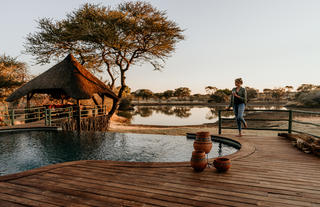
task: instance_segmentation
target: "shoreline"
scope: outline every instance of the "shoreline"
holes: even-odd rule
[[[109,132],[128,133],[151,134],[171,135],[174,136],[186,136],[187,133],[195,133],[201,131],[208,131],[212,135],[218,135],[218,127],[213,124],[190,125],[182,126],[173,126],[151,125],[140,125],[142,124],[137,125],[124,123],[123,121],[116,120],[112,120],[110,124]],[[271,131],[245,130],[243,134],[246,135],[264,136],[268,135],[273,136],[277,136],[278,132],[276,131]],[[237,129],[223,129],[222,134],[232,134],[237,135],[238,132]]]
[[[208,107],[213,106],[226,106],[230,104],[228,103],[216,103],[212,102],[212,103],[207,102],[203,102],[183,101],[162,101],[158,102],[146,101],[132,101],[132,105],[135,106],[169,106],[167,105],[174,106],[174,105],[181,106],[204,106]],[[289,102],[275,102],[277,101],[271,102],[272,101],[268,102],[248,102],[247,104],[248,106],[273,105],[283,105],[283,106]]]
[[[195,133],[199,131],[207,131],[211,134],[218,135],[218,123],[208,123],[196,125],[178,125],[174,126],[170,125],[157,125],[135,124],[130,124],[126,118],[117,116],[111,120],[109,132],[129,133],[152,134],[172,135],[179,136],[186,136],[187,133]],[[267,121],[262,123],[258,122],[249,122],[250,127],[259,127],[269,125],[267,126],[274,127],[287,128],[287,121],[281,121],[275,122],[271,121]],[[261,130],[249,130],[243,129],[243,135],[268,136],[278,136],[279,131]],[[319,134],[318,128],[311,125],[303,126],[305,125],[296,125],[296,130],[306,131],[306,130],[310,133]],[[305,117],[296,117],[296,120],[307,122],[312,122],[316,124],[320,124],[320,117]],[[232,134],[236,135],[239,131],[236,129],[223,129],[221,134]],[[265,114],[257,114],[253,116],[260,116],[257,118],[267,118]],[[235,121],[231,121],[225,124],[229,126],[235,125]],[[250,118],[252,116],[250,114],[246,117]]]

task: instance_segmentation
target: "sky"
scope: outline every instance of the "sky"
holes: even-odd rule
[[[185,39],[177,44],[176,50],[167,61],[162,71],[154,71],[152,66],[148,64],[134,66],[128,71],[126,81],[132,91],[145,88],[157,93],[181,87],[189,87],[193,93],[205,93],[205,86],[214,86],[218,88],[234,88],[234,79],[241,77],[245,86],[253,87],[258,89],[283,87],[289,85],[295,88],[304,83],[319,85],[320,69],[320,1],[316,0],[182,0],[151,0],[147,1],[160,10],[167,12],[168,19],[175,21],[184,31]],[[15,57],[27,63],[31,74],[38,75],[51,67],[56,62],[46,65],[35,65],[32,56],[23,53],[26,35],[38,31],[36,20],[46,17],[58,20],[65,18],[67,14],[78,8],[85,3],[100,3],[104,5],[114,6],[123,1],[117,0],[27,0],[0,0],[0,53]]]

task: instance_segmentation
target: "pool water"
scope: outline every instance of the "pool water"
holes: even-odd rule
[[[101,132],[82,132],[44,131],[31,131],[25,132],[0,133],[0,175],[10,174],[44,166],[51,164],[80,160],[110,160],[119,161],[150,162],[172,162],[189,161],[193,150],[193,140],[182,136],[155,135],[145,134],[132,134]],[[209,158],[223,156],[234,153],[237,149],[227,145],[216,142],[213,142],[213,148],[209,154]]]

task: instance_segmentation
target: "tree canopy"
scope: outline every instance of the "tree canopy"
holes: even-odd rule
[[[180,87],[174,90],[174,96],[179,97],[177,98],[186,97],[190,96],[191,92],[191,90],[189,88],[185,87]]]
[[[76,58],[88,68],[95,69],[99,71],[106,69],[109,76],[109,85],[112,89],[119,78],[120,86],[117,96],[121,98],[124,90],[126,89],[126,73],[132,64],[151,63],[155,70],[160,70],[163,66],[166,60],[175,50],[176,44],[180,41],[184,39],[183,30],[174,22],[168,19],[165,11],[160,11],[148,3],[140,1],[120,3],[116,8],[93,4],[86,4],[74,11],[68,14],[66,18],[61,20],[54,20],[47,18],[40,19],[38,22],[39,31],[28,35],[25,45],[26,52],[34,56],[38,64],[43,64],[65,56],[69,53],[73,53]],[[117,100],[114,104],[110,113],[114,113],[117,104]]]
[[[28,77],[28,73],[26,63],[18,61],[17,59],[9,56],[3,55],[1,55],[0,58],[0,98],[2,98],[5,96],[17,87],[21,85],[26,81]]]
[[[213,86],[206,86],[205,89],[207,94],[211,95],[215,93],[218,89],[217,87]]]

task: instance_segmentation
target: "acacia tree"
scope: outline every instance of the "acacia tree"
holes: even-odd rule
[[[217,87],[211,86],[206,86],[205,89],[207,94],[211,95],[215,93],[218,89]]]
[[[246,87],[247,92],[247,96],[248,102],[252,99],[256,98],[258,95],[259,90],[254,88],[248,87]]]
[[[320,86],[311,84],[301,84],[297,89],[298,92],[304,92],[302,93],[309,92],[315,89],[319,89],[320,87]]]
[[[9,56],[3,55],[1,55],[0,58],[0,98],[2,98],[5,96],[17,87],[23,84],[27,80],[28,76],[27,67],[25,63],[19,61],[15,58]]]
[[[141,98],[146,100],[152,97],[154,94],[151,90],[147,89],[140,89],[136,91],[135,94],[136,97],[143,97]]]
[[[283,97],[285,93],[285,89],[283,88],[276,88],[272,90],[272,97],[279,101],[281,97]]]
[[[163,92],[163,96],[167,99],[168,99],[174,96],[174,91],[172,90],[167,90]]]
[[[191,90],[189,88],[185,87],[180,87],[174,90],[174,96],[179,97],[177,98],[188,97],[191,95]]]
[[[168,19],[164,11],[159,11],[150,4],[145,2],[137,1],[139,2],[128,2],[119,4],[116,8],[112,8],[93,4],[85,4],[79,9],[67,15],[65,19],[58,21],[54,21],[51,19],[45,18],[38,21],[39,31],[33,34],[29,34],[25,46],[26,52],[35,56],[38,63],[47,63],[54,59],[58,59],[66,55],[71,52],[84,65],[89,68],[106,69],[109,76],[109,84],[110,88],[114,87],[118,77],[120,84],[120,88],[117,94],[118,98],[121,98],[126,87],[126,72],[130,69],[132,65],[144,63],[149,63],[153,66],[155,70],[160,70],[168,57],[175,51],[176,44],[180,41],[184,39],[183,30],[174,22]],[[109,113],[110,118],[117,108],[119,100],[114,100],[112,108]]]
[[[295,88],[292,86],[285,86],[286,92],[289,93]]]

